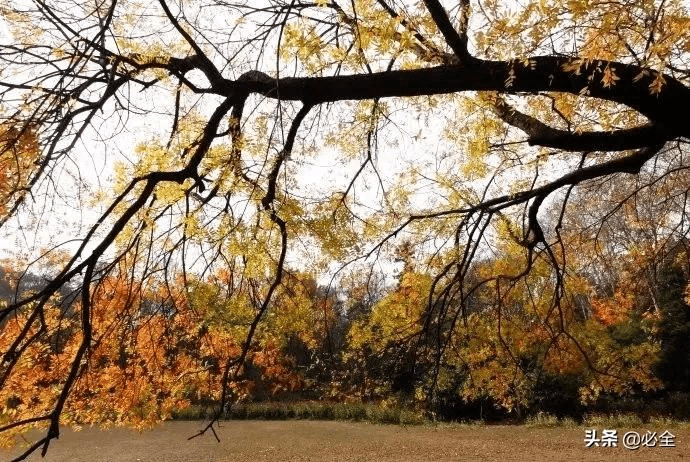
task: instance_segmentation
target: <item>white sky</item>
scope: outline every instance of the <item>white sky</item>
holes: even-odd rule
[[[67,241],[66,250],[73,250],[78,245],[73,239],[83,236],[84,232],[99,216],[99,210],[83,207],[89,196],[96,188],[107,188],[114,160],[132,159],[135,144],[157,135],[164,139],[170,127],[170,117],[158,117],[146,108],[155,109],[163,97],[166,111],[172,109],[172,95],[163,96],[153,89],[140,93],[134,93],[133,102],[144,109],[144,115],[131,114],[125,129],[106,143],[98,142],[96,131],[87,132],[72,154],[73,162],[66,164],[58,177],[61,193],[42,203],[40,197],[34,205],[35,214],[22,213],[0,232],[0,256],[34,254],[42,249]],[[393,186],[398,174],[412,165],[429,178],[433,178],[439,169],[452,169],[462,158],[462,153],[443,139],[442,132],[452,115],[447,106],[442,106],[423,114],[402,107],[402,100],[387,99],[386,103],[394,109],[391,114],[392,123],[379,133],[379,149],[375,162],[387,191]],[[293,193],[315,197],[325,197],[335,191],[343,191],[365,157],[364,151],[349,161],[336,160],[340,156],[324,147],[319,156],[304,159],[297,144],[291,160],[285,167],[298,179],[297,188],[290,186]],[[360,204],[355,211],[366,216],[367,207],[376,208],[381,196],[379,181],[368,166],[356,185],[354,196]],[[420,183],[420,190],[410,198],[411,207],[421,209],[442,205],[446,199],[427,181]],[[115,130],[117,121],[108,119],[107,110],[94,125],[99,133],[105,135]],[[87,183],[83,189],[78,188],[72,179],[78,172]],[[6,41],[11,36],[0,20],[0,37]],[[232,23],[231,18],[213,17],[215,23]],[[282,65],[286,73],[292,64],[282,60]],[[158,4],[152,4],[148,6],[160,15]],[[227,77],[237,77],[237,71],[226,71]],[[338,116],[338,108],[350,103],[337,103],[334,111]],[[290,256],[292,260],[300,259],[298,251]],[[396,242],[403,241],[406,233],[401,233]],[[206,106],[201,109],[209,113],[214,107]],[[266,61],[276,58],[267,52]],[[469,182],[463,186],[480,186]],[[301,249],[307,254],[314,249]],[[300,134],[306,130],[303,124]]]

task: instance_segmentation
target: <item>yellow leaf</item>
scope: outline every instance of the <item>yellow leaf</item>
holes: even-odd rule
[[[608,66],[604,69],[604,73],[602,79],[602,83],[605,88],[609,88],[615,85],[616,81],[621,79],[616,75],[615,71],[612,67]]]

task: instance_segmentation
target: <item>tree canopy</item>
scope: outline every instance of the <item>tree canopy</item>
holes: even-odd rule
[[[387,337],[406,345],[402,354],[412,376],[425,375],[424,393],[432,401],[444,379],[443,369],[472,348],[496,352],[472,359],[497,396],[519,396],[521,386],[491,380],[490,364],[521,364],[520,355],[535,344],[509,339],[520,330],[541,337],[543,362],[565,371],[564,351],[604,378],[632,374],[636,386],[654,389],[657,380],[644,376],[651,350],[634,343],[599,343],[603,330],[571,326],[596,286],[621,295],[593,305],[603,325],[615,324],[625,294],[653,289],[656,271],[677,256],[688,231],[688,142],[690,127],[683,115],[690,105],[690,12],[684,0],[608,1],[382,0],[134,1],[7,0],[0,9],[0,226],[21,245],[37,240],[36,248],[19,249],[6,269],[14,278],[14,294],[0,307],[3,400],[18,396],[26,405],[12,407],[6,433],[47,423],[46,434],[26,451],[46,450],[63,422],[142,422],[160,417],[181,403],[180,377],[195,376],[186,386],[215,397],[222,408],[246,390],[252,367],[259,366],[283,388],[295,387],[301,378],[279,365],[277,332],[320,330],[299,337],[305,346],[332,340],[339,295],[318,293],[317,280],[343,281],[355,273],[371,283],[375,270],[404,266],[397,290],[383,298],[366,321],[352,317],[351,344],[358,348]],[[613,348],[640,368],[631,371],[596,359],[595,348]],[[618,255],[652,269],[650,278],[631,278]],[[517,327],[510,319],[527,307],[540,327]],[[42,273],[44,282],[27,288],[23,276]],[[47,372],[38,381],[29,377],[32,364]],[[363,301],[367,294],[353,284],[351,294]],[[126,389],[117,404],[107,397]],[[477,307],[491,305],[492,318]]]

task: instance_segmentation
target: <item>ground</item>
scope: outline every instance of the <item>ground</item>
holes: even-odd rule
[[[408,427],[362,423],[309,421],[224,421],[218,431],[219,443],[210,435],[186,441],[201,426],[200,422],[166,422],[151,431],[138,432],[124,429],[112,429],[104,432],[91,427],[78,432],[64,430],[59,440],[53,443],[45,460],[38,453],[28,460],[54,462],[106,462],[155,462],[303,461],[567,461],[677,461],[690,459],[690,429],[670,429],[675,436],[675,448],[647,447],[634,451],[621,448],[623,433],[631,429],[618,429],[619,448],[585,448],[585,428],[530,428],[523,426],[446,425],[437,427],[427,426]],[[21,451],[16,447],[13,451],[0,451],[0,460],[7,460]],[[662,433],[666,428],[635,428],[642,435],[648,430]]]

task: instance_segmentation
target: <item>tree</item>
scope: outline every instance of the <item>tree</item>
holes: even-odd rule
[[[28,449],[46,451],[92,351],[99,290],[113,276],[131,280],[129,287],[180,280],[186,286],[190,273],[202,277],[223,267],[238,280],[263,282],[250,284],[252,316],[239,354],[224,360],[218,416],[230,398],[229,382],[240,375],[256,331],[283,280],[288,259],[317,245],[319,251],[309,259],[314,268],[384,256],[399,234],[410,240],[435,274],[420,329],[435,332],[438,341],[417,343],[437,358],[429,383],[437,384],[439,364],[455,328],[479,288],[503,288],[523,282],[537,265],[550,281],[544,321],[556,327],[555,337],[567,331],[567,323],[551,321],[565,316],[566,280],[572,276],[563,237],[564,222],[579,211],[569,199],[583,187],[616,188],[625,176],[652,173],[641,188],[665,183],[676,173],[685,171],[689,128],[682,115],[690,102],[687,30],[690,16],[682,0],[535,2],[459,1],[392,2],[387,0],[230,2],[215,0],[193,2],[102,0],[79,6],[60,0],[10,0],[2,6],[0,97],[2,116],[0,164],[15,181],[0,186],[0,226],[43,226],[62,209],[55,203],[101,206],[77,229],[69,257],[41,290],[26,294],[0,311],[0,325],[19,323],[4,351],[0,384],[14,376],[19,358],[56,328],[45,317],[55,293],[68,282],[80,284],[79,338],[52,405],[43,414],[6,424],[5,430],[48,422],[46,436]],[[474,262],[493,251],[492,236],[511,236],[525,254],[520,269],[508,265],[477,281],[468,277]],[[330,158],[352,168],[345,182],[331,181],[306,191],[303,164]],[[103,187],[93,175],[100,165],[113,173],[113,181]],[[685,230],[685,201],[670,216]],[[394,176],[383,161],[397,153],[399,170]],[[139,144],[128,149],[131,132],[143,132]],[[418,151],[413,163],[402,161],[407,149]],[[678,192],[687,198],[687,182]],[[424,189],[426,200],[412,193]]]
[[[659,301],[661,318],[659,324],[659,336],[661,343],[661,357],[657,365],[659,376],[667,383],[667,387],[672,390],[689,391],[688,379],[690,379],[690,355],[688,351],[690,328],[690,310],[684,292],[684,288],[687,284],[688,276],[682,265],[677,262],[667,262],[666,267],[662,269],[660,277],[662,282],[660,285],[661,293]],[[680,252],[681,259],[687,262],[688,258],[685,252]]]

